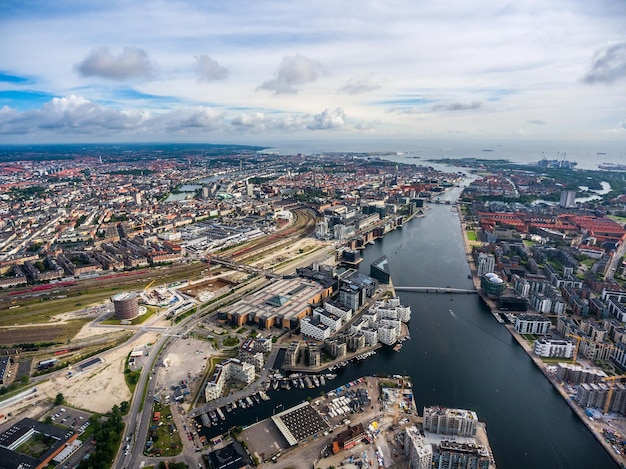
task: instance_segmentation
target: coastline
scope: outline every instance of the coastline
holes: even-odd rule
[[[503,325],[515,339],[533,362],[548,380],[572,410],[603,447],[619,467],[626,468],[626,457],[616,453],[608,441],[604,437],[599,429],[595,428],[592,422],[583,410],[549,373],[546,365],[541,358],[535,355],[533,350],[523,337],[515,330],[513,325],[507,324]],[[461,217],[461,212],[458,210],[461,230],[468,264],[471,272],[472,280],[474,287],[478,292],[480,297],[488,308],[493,316],[496,317],[498,311],[495,303],[482,292],[473,259],[471,255],[471,246],[466,234],[465,226]]]

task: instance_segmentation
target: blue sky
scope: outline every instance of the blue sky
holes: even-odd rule
[[[155,141],[194,141],[268,144],[301,139],[337,140],[415,138],[543,139],[589,141],[626,141],[626,4],[621,0],[521,0],[513,2],[476,0],[302,1],[183,1],[69,0],[47,1],[0,2],[0,143]]]

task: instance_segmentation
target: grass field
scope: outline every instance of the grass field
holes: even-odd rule
[[[468,240],[471,241],[477,241],[477,235],[475,231],[466,231],[466,235]]]
[[[65,343],[71,340],[88,320],[74,320],[66,323],[58,324],[43,325],[35,327],[17,327],[4,329],[0,329],[0,345],[26,344],[31,343],[46,343],[50,342]]]

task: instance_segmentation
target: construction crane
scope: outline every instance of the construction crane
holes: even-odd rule
[[[401,377],[403,378],[400,378],[400,383],[401,385],[400,392],[394,404],[394,408],[393,423],[392,428],[396,428],[399,417],[400,409],[400,403],[403,398],[403,393],[405,385],[405,377]]]
[[[144,289],[144,292],[147,292],[150,287],[156,282],[156,279],[154,279],[149,283],[148,283]]]
[[[611,348],[612,349],[619,350],[618,348],[612,345],[607,343],[599,342],[574,334],[565,334],[569,337],[575,338],[577,340],[576,345],[572,359],[572,363],[576,364],[576,360],[578,353],[581,341],[583,341],[594,344],[599,344],[605,347]]]
[[[625,379],[626,379],[626,375],[616,375],[618,376],[614,376],[603,378],[603,381],[609,381],[609,391],[608,391],[605,403],[603,412],[607,415],[609,409],[612,397],[614,386],[614,382],[618,380]]]

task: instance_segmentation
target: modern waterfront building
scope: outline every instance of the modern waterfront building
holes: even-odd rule
[[[497,274],[490,272],[491,273],[484,274],[481,278],[481,288],[485,294],[491,298],[497,298],[501,296],[505,292],[506,288],[506,283]]]
[[[389,284],[391,277],[390,271],[389,264],[387,257],[383,255],[375,261],[370,265],[370,277],[375,279],[384,284]]]
[[[600,382],[602,379],[607,377],[606,373],[601,370],[568,363],[558,363],[556,375],[560,381],[566,381],[573,385],[583,383]]]
[[[233,358],[225,361],[217,365],[215,370],[210,380],[205,387],[205,398],[207,402],[217,399],[222,395],[227,379],[233,379],[244,382],[246,384],[250,384],[254,381],[255,375],[255,368],[252,364],[243,362],[240,360]]]
[[[475,437],[477,429],[478,419],[477,414],[473,411],[461,409],[455,409],[436,406],[432,407],[425,407],[423,414],[423,425],[424,431],[439,434],[457,436]]]
[[[495,268],[495,255],[483,252],[479,252],[476,257],[475,262],[477,270],[477,276],[480,277],[488,273],[494,272]]]
[[[517,332],[521,334],[531,334],[544,335],[549,332],[551,325],[551,321],[546,317],[539,315],[518,315],[516,318],[514,327]]]
[[[540,338],[534,342],[534,351],[539,357],[544,357],[572,358],[576,347],[575,344],[568,340],[554,339],[544,338]]]
[[[425,442],[424,436],[420,433],[416,427],[407,427],[405,432],[404,447],[404,454],[408,457],[410,469],[432,469],[433,450],[432,445]]]

